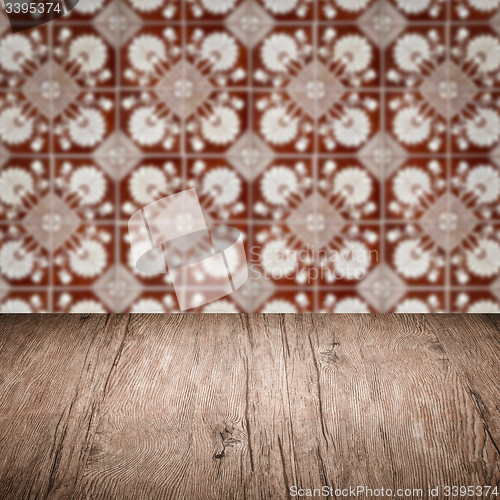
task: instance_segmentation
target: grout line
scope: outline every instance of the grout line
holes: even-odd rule
[[[50,185],[49,189],[50,195],[49,249],[49,287],[47,291],[48,309],[50,312],[54,311],[54,298],[53,294],[54,284],[54,221],[55,216],[54,203],[55,180],[56,176],[55,167],[55,163],[56,159],[54,153],[55,149],[54,144],[54,94],[52,86],[53,78],[53,24],[49,23],[48,27],[49,75],[49,90],[50,94],[49,103],[49,112],[50,116],[49,121],[49,164],[50,172],[49,177],[50,181]]]
[[[451,136],[451,102],[449,90],[451,81],[450,77],[449,66],[447,66],[446,76],[447,82],[447,111],[446,124],[447,128],[446,135],[446,151],[447,155],[446,162],[446,181],[447,211],[446,218],[447,222],[446,233],[446,256],[445,279],[446,286],[445,295],[445,312],[451,312],[450,301],[450,293],[449,289],[451,282],[451,266],[450,262],[451,256],[450,242],[451,198],[451,159],[450,154],[452,149]],[[451,37],[449,20],[451,16],[451,0],[446,0],[447,20],[445,27],[445,44],[446,60],[450,59]]]
[[[115,293],[119,288],[121,253],[121,236],[120,232],[121,228],[120,220],[121,210],[121,202],[120,183],[121,183],[119,162],[115,162],[115,178],[114,182],[115,196],[115,239],[114,246],[115,258],[114,267]],[[121,73],[121,30],[117,28],[115,37],[116,51],[115,69],[116,73],[115,78],[115,120],[116,122],[115,129],[116,134],[121,125],[121,88],[119,84]],[[118,19],[121,19],[121,2],[117,0],[116,13]],[[118,302],[118,293],[115,296],[115,312],[120,312],[121,308]],[[118,136],[115,137],[117,151],[121,150],[119,145]]]

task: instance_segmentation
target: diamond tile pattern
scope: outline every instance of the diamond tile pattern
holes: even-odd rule
[[[235,226],[244,234],[250,278],[239,291],[193,312],[396,312],[500,312],[500,24],[500,7],[496,1],[463,0],[429,1],[264,0],[156,1],[114,0],[81,2],[70,14],[51,23],[13,36],[0,12],[0,311],[101,311],[176,311],[180,308],[169,275],[146,275],[133,268],[126,223],[132,214],[160,198],[193,188],[197,191],[207,223]]]

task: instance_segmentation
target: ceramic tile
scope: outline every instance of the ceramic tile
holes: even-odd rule
[[[456,224],[455,232],[460,235],[460,240],[457,244],[458,237],[450,246],[451,284],[458,286],[495,287],[500,277],[500,224],[484,223],[473,225],[462,225],[459,220]]]
[[[50,262],[51,242],[47,224],[12,223],[0,225],[0,272],[2,282],[9,287],[48,286],[50,278]]]
[[[105,275],[115,259],[115,226],[109,225],[81,223],[80,225],[62,225],[54,229],[53,239],[60,237],[54,245],[53,261],[54,269],[54,284],[58,286],[71,286],[79,287],[92,285]]]
[[[205,220],[215,223],[223,224],[227,221],[247,221],[249,217],[248,210],[248,184],[246,180],[234,165],[230,158],[202,157],[191,159],[187,162],[186,183],[186,189],[196,188]]]
[[[26,154],[37,157],[41,154],[46,154],[50,152],[51,119],[50,112],[50,97],[43,91],[27,89],[23,91],[12,90],[0,92],[0,153],[2,157],[18,154]]]
[[[71,13],[43,26],[13,35],[4,16],[0,18],[0,311],[180,311],[170,274],[144,274],[134,267],[128,232],[128,218],[146,205],[189,188],[196,189],[207,225],[231,225],[241,232],[248,260],[249,280],[233,294],[191,311],[376,312],[498,311],[500,294],[500,5],[497,0],[83,0]],[[213,293],[209,286],[199,293]]]
[[[195,101],[185,113],[185,145],[187,153],[204,154],[208,153],[217,154],[229,153],[232,148],[237,147],[238,142],[248,134],[248,93],[235,91],[219,92],[211,92],[211,89],[201,88],[194,88]]]
[[[497,290],[481,290],[464,288],[456,290],[452,293],[451,298],[452,312],[461,313],[500,313],[500,296]]]
[[[47,202],[50,198],[50,163],[47,158],[33,159],[28,159],[24,157],[11,157],[0,160],[0,196],[0,221],[8,223],[20,221],[25,221],[42,224],[46,215],[45,211],[39,208],[47,205],[47,211],[49,208]]]
[[[334,221],[342,219],[354,221],[361,220],[380,220],[381,215],[380,204],[380,179],[370,167],[369,160],[364,158],[346,158],[324,159],[319,162],[317,178],[318,182],[318,213],[321,213],[326,221]]]
[[[114,92],[108,91],[82,91],[77,89],[71,90],[64,89],[57,98],[53,97],[49,113],[53,121],[51,131],[54,140],[53,151],[58,154],[82,154],[89,155],[95,152],[112,136],[116,126],[116,97]]]
[[[181,158],[177,157],[163,158],[158,158],[152,157],[147,159],[138,157],[136,158],[129,158],[131,169],[120,179],[120,212],[124,222],[128,221],[131,216],[143,207],[153,202],[162,197],[179,192],[183,190],[183,166]]]
[[[155,87],[174,90],[181,86],[178,82],[183,80],[184,68],[182,57],[183,53],[182,39],[183,40],[182,30],[180,26],[155,26],[143,26],[120,44],[120,86],[125,87],[137,87],[154,91]]]
[[[173,97],[170,90],[166,90],[173,99],[166,99],[161,91],[125,91],[121,92],[119,104],[120,108],[120,135],[124,137],[137,154],[171,154],[180,152],[183,140],[182,99],[179,101],[177,97]]]
[[[305,27],[301,25],[280,25],[275,27],[270,27],[268,32],[252,49],[252,83],[256,88],[261,87],[283,89],[287,87],[305,91],[315,83],[318,66],[318,62],[315,56],[314,41],[315,36],[313,27]]]
[[[384,260],[398,278],[408,286],[422,286],[445,285],[447,274],[447,254],[449,234],[448,234],[446,221],[439,223],[432,222],[419,224],[414,223],[398,224],[389,224],[385,225],[384,243],[385,251],[383,256]]]
[[[265,220],[278,222],[290,220],[305,220],[316,211],[316,201],[314,185],[314,163],[308,160],[285,158],[273,159],[269,158],[268,165],[252,183],[252,217],[256,220]]]
[[[470,22],[487,21],[489,20],[494,21],[499,19],[498,10],[500,5],[495,1],[469,0],[451,0],[451,19],[458,22]]]
[[[90,89],[113,88],[117,86],[116,63],[116,44],[114,40],[110,41],[93,25],[59,24],[53,28],[52,37],[53,41],[52,50],[52,75],[60,76],[60,89],[72,89],[77,86]]]
[[[445,159],[438,159],[412,157],[403,159],[400,166],[391,173],[386,179],[385,194],[386,214],[387,218],[414,221],[419,219],[423,221],[436,222],[453,206],[453,210],[458,210],[461,215],[465,216],[469,213],[467,205],[461,203],[450,196],[447,191],[448,184],[447,179],[447,163]]]
[[[450,63],[447,57],[446,36],[445,26],[423,25],[408,25],[399,34],[386,45],[384,54],[385,58],[384,64],[385,70],[384,81],[387,88],[395,87],[413,90],[420,88],[430,91],[437,91],[445,88],[449,75],[458,72],[458,68]],[[466,79],[465,74],[459,83],[463,84]]]
[[[336,22],[340,23],[345,22],[352,22],[358,20],[363,20],[363,18],[368,17],[372,14],[380,19],[379,15],[382,11],[382,4],[377,0],[359,0],[355,1],[345,0],[318,0],[318,19],[327,22]]]
[[[0,290],[0,313],[37,313],[50,312],[48,294],[44,292],[28,291],[18,291],[6,292],[4,295]]]

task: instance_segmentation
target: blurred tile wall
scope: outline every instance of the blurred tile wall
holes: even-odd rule
[[[208,223],[235,226],[244,233],[251,278],[242,289],[199,310],[213,311],[340,312],[499,312],[500,305],[500,0],[83,0],[68,16],[13,36],[3,9],[0,24],[0,311],[178,311],[178,303],[168,275],[147,276],[134,270],[127,238],[127,222],[132,213],[154,200],[195,186]]]

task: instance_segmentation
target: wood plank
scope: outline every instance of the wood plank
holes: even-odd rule
[[[242,332],[240,316],[230,316],[222,320],[216,316],[178,315],[143,315],[131,328],[118,369],[113,379],[100,426],[95,439],[83,480],[80,498],[160,498],[165,499],[200,498],[215,499],[234,494],[233,498],[243,498],[241,490],[230,491],[235,485],[244,483],[245,470],[250,468],[250,453],[247,446],[245,415],[246,373],[239,342]]]
[[[473,314],[475,315],[457,314],[455,315],[429,315],[427,319],[435,329],[436,333],[448,356],[457,368],[465,387],[475,403],[478,410],[484,419],[487,430],[497,449],[500,451],[500,315]]]
[[[103,315],[86,316],[74,315],[12,315],[2,317],[0,339],[0,439],[0,499],[69,498],[77,486],[92,443],[94,433],[99,421],[99,413],[113,369],[118,361],[128,317]]]
[[[500,484],[500,457],[495,444],[495,384],[498,380],[498,330],[488,317],[444,320],[445,316],[390,315],[265,315],[174,315],[5,317],[0,323],[0,470],[0,498],[151,499],[289,499],[290,488],[341,488],[361,485],[372,488],[418,488],[448,484]]]
[[[448,484],[498,484],[500,458],[482,419],[427,321],[422,316],[302,315],[149,316],[134,325],[113,380],[85,473],[79,498],[272,499],[289,498],[290,486],[305,488],[364,486],[374,488],[418,488]]]
[[[293,437],[296,453],[303,454],[297,461],[298,487],[313,489],[317,484],[338,487],[365,485],[371,488],[424,488],[429,485],[460,484],[497,484],[500,480],[500,458],[477,411],[433,332],[427,327],[423,316],[377,315],[291,315],[286,317],[285,324],[290,356],[289,368]],[[315,363],[318,371],[316,384],[311,365]]]

